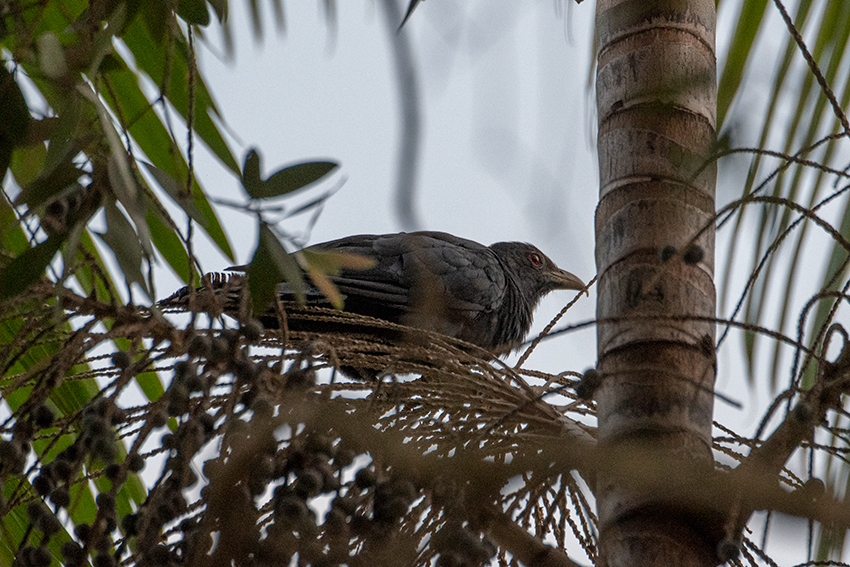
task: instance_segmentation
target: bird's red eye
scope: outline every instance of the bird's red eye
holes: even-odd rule
[[[533,252],[529,254],[529,259],[530,263],[534,266],[538,266],[542,264],[542,259],[540,255],[537,253]]]

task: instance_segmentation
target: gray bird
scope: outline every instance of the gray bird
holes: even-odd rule
[[[553,290],[582,290],[586,287],[578,277],[559,268],[534,245],[517,242],[501,242],[488,246],[441,232],[415,232],[381,235],[357,235],[315,245],[310,250],[342,252],[372,259],[372,266],[365,269],[344,268],[331,279],[344,299],[344,310],[447,335],[474,344],[498,355],[510,352],[522,343],[530,329],[535,308],[543,297]],[[184,288],[159,304],[164,308],[187,307],[189,290]],[[318,289],[308,284],[307,305],[331,305]],[[278,294],[285,303],[295,302],[295,296],[286,283],[278,285]],[[265,325],[276,325],[270,316],[262,319]]]

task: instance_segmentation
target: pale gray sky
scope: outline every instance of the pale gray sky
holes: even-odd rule
[[[488,244],[502,239],[534,242],[564,268],[587,280],[595,274],[593,220],[598,197],[594,95],[588,88],[592,62],[593,2],[577,4],[563,0],[431,0],[422,3],[402,32],[410,36],[420,88],[423,131],[415,202],[424,229],[447,231]],[[302,198],[310,197],[344,179],[344,184],[326,205],[308,240],[311,244],[352,234],[393,232],[402,229],[393,207],[400,126],[399,97],[380,0],[339,1],[336,27],[329,27],[319,2],[286,2],[286,33],[276,35],[268,9],[265,41],[259,44],[252,39],[245,5],[232,2],[231,15],[236,39],[235,60],[223,61],[201,47],[198,60],[230,129],[232,146],[240,163],[249,147],[260,149],[265,174],[291,162],[327,157],[341,162],[341,172]],[[718,389],[745,404],[743,411],[716,402],[716,420],[745,434],[754,430],[769,398],[766,381],[747,386],[742,366],[740,334],[730,338],[719,353]],[[583,370],[596,364],[595,328],[545,342],[526,365],[546,371]],[[775,65],[775,54],[784,30],[761,40],[760,61],[748,75],[752,87],[736,105],[742,116],[755,115],[764,98],[760,82],[769,80]],[[775,524],[769,550],[782,566],[805,561],[805,522],[791,520]],[[249,260],[255,244],[256,224],[251,217],[222,210],[222,217],[240,263]],[[237,180],[202,152],[195,164],[209,194],[229,198],[241,196]],[[717,207],[739,196],[746,162],[722,162]],[[574,294],[563,292],[551,295],[538,310],[533,332],[540,330]],[[717,52],[722,54],[738,11],[729,0],[720,15]],[[593,319],[596,299],[593,292],[565,316],[565,323]],[[230,263],[203,245],[198,248],[206,270],[220,270]],[[718,271],[724,267],[728,229],[718,237]],[[283,223],[284,230],[300,231],[304,222]],[[220,51],[219,34],[210,31],[209,43]],[[736,274],[736,289],[742,289],[747,273]],[[743,132],[744,139],[755,137],[758,128]],[[750,257],[743,258],[732,267],[746,267]],[[817,270],[823,260],[809,256]],[[799,540],[785,536],[788,527]]]

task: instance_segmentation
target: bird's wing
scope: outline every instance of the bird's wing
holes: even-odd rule
[[[317,250],[330,250],[372,258],[376,263],[366,270],[344,269],[332,279],[342,294],[348,298],[356,297],[376,301],[401,310],[422,309],[417,303],[439,302],[442,308],[473,312],[494,310],[500,305],[505,292],[505,276],[498,259],[488,248],[478,243],[441,232],[416,232],[385,235],[358,235],[318,245]]]

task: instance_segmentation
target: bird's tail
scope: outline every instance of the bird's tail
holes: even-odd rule
[[[170,296],[158,302],[158,306],[165,312],[202,311],[214,314],[239,312],[247,293],[246,284],[247,280],[245,275],[241,273],[226,273],[212,272],[204,275],[201,279],[200,285],[196,288],[186,286],[178,290]]]

